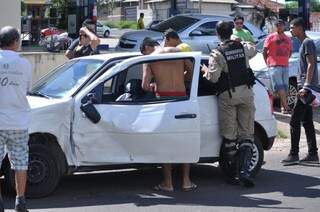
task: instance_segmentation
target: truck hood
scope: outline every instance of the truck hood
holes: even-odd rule
[[[134,31],[130,31],[123,34],[121,38],[123,39],[138,40],[142,40],[146,37],[149,37],[157,40],[158,39],[163,39],[163,33],[155,31],[149,30],[136,30]]]
[[[51,99],[42,97],[32,96],[27,96],[27,97],[31,110],[34,110],[49,107],[66,101],[67,100],[59,99]]]

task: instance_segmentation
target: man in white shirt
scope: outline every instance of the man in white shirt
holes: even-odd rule
[[[20,35],[17,29],[10,26],[1,28],[0,33],[0,113],[0,156],[1,162],[7,152],[10,161],[11,167],[15,172],[16,192],[15,211],[20,212],[26,212],[25,192],[27,176],[28,162],[28,141],[29,137],[28,132],[30,108],[26,97],[28,89],[31,89],[32,77],[32,71],[31,64],[25,59],[21,58],[17,52],[20,45]],[[0,205],[0,212],[1,210],[1,203]]]

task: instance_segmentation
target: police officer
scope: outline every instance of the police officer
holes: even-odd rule
[[[208,67],[204,66],[202,68],[203,76],[217,85],[218,104],[220,128],[220,133],[223,138],[223,152],[224,156],[229,161],[234,172],[232,176],[233,182],[240,183],[246,187],[250,187],[254,186],[249,170],[250,164],[252,157],[254,126],[254,114],[255,110],[254,103],[254,95],[252,88],[254,81],[254,76],[249,66],[248,60],[253,57],[256,53],[254,45],[245,42],[241,43],[235,40],[231,40],[232,31],[232,27],[230,23],[225,21],[220,21],[215,28],[221,41],[218,47],[211,52]]]

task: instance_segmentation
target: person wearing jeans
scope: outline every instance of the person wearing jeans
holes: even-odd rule
[[[287,158],[281,161],[285,165],[291,165],[295,164],[300,163],[310,164],[319,163],[318,151],[317,147],[316,140],[315,130],[313,122],[313,112],[312,107],[308,102],[304,101],[310,93],[310,89],[315,89],[319,84],[318,80],[317,59],[316,48],[314,43],[312,39],[308,38],[305,33],[306,28],[303,18],[297,18],[292,20],[290,24],[290,30],[293,36],[297,37],[301,41],[301,45],[299,51],[299,61],[300,59],[298,86],[302,87],[299,91],[298,95],[298,99],[294,107],[290,122],[291,145],[291,149],[289,154]],[[299,146],[301,130],[301,122],[305,130],[307,140],[308,148],[308,154],[304,158],[299,161]]]
[[[274,33],[269,34],[265,40],[264,44],[263,53],[264,59],[269,68],[270,75],[271,79],[272,88],[273,92],[275,92],[279,95],[281,104],[281,113],[289,113],[290,109],[287,104],[287,99],[288,83],[289,79],[288,74],[288,69],[289,59],[291,55],[292,51],[292,44],[290,39],[285,35],[284,30],[285,25],[283,20],[279,19],[276,23],[276,27],[277,31]]]

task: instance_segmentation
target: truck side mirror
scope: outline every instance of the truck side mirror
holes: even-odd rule
[[[202,36],[202,32],[199,30],[195,30],[191,32],[190,35],[191,36]]]
[[[87,101],[81,104],[80,108],[85,115],[89,120],[95,124],[99,122],[101,118],[101,116],[93,104],[96,98],[94,93],[90,93],[86,96]]]

